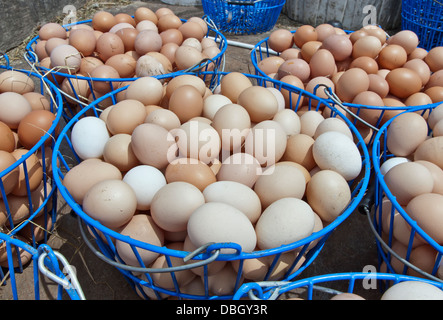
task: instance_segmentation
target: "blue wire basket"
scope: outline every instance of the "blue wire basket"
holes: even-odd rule
[[[263,280],[269,279],[271,273],[287,252],[294,250],[298,252],[288,263],[288,269],[281,279],[291,279],[295,277],[308,267],[318,255],[329,236],[337,226],[341,224],[355,209],[365,193],[368,184],[370,172],[370,161],[367,148],[359,134],[352,125],[341,113],[336,111],[331,107],[332,117],[341,117],[349,126],[356,136],[356,143],[361,154],[363,166],[359,177],[349,182],[352,193],[352,199],[342,214],[319,231],[315,232],[310,236],[290,244],[271,249],[244,253],[237,243],[209,243],[193,252],[180,251],[147,243],[130,238],[110,229],[87,215],[83,210],[81,204],[77,203],[63,184],[64,175],[72,168],[81,161],[72,149],[72,156],[67,157],[67,152],[62,152],[61,148],[67,147],[73,149],[70,139],[70,130],[81,117],[87,112],[92,112],[99,116],[95,106],[100,102],[99,98],[80,112],[65,126],[56,143],[53,156],[53,163],[55,167],[54,178],[64,199],[77,215],[80,230],[87,245],[100,259],[114,266],[123,274],[135,291],[145,298],[160,299],[166,296],[173,296],[186,299],[200,300],[207,299],[231,299],[235,291],[241,286],[243,265],[246,260],[269,256],[272,262],[269,270]],[[217,294],[209,291],[208,276],[208,265],[222,261],[239,263],[234,289],[231,294]],[[125,264],[119,256],[114,241],[121,241],[130,245],[135,254],[141,250],[146,250],[164,255],[168,264],[168,268],[152,268],[139,261],[141,267],[136,267]],[[306,98],[313,111],[319,108],[331,108],[327,103],[310,94],[290,85],[253,75],[245,75],[256,85],[273,87],[279,90],[287,90],[295,101],[300,101],[300,97]],[[185,293],[181,292],[175,277],[176,272],[204,266],[203,278],[204,292]],[[156,273],[170,273],[174,283],[174,288],[164,288],[157,285],[151,277]],[[189,73],[198,76],[216,76],[219,84],[220,78],[227,73],[216,73],[201,72],[197,74]],[[179,258],[188,261],[189,265],[175,267],[170,260]],[[87,238],[86,229],[93,235],[95,245]],[[233,254],[221,253],[222,250],[230,248]],[[121,88],[110,94],[115,95],[125,88]],[[316,100],[315,108],[310,104]],[[149,291],[153,295],[147,295],[145,290]],[[294,112],[299,107],[294,105]]]
[[[379,288],[380,281],[384,283],[384,287],[390,286],[407,281],[417,281],[429,284],[443,290],[443,283],[411,276],[385,273],[376,273],[352,272],[350,273],[341,273],[321,275],[289,282],[269,282],[245,283],[234,295],[233,300],[247,299],[254,300],[266,300],[289,299],[293,298],[307,300],[328,300],[343,293],[347,293],[354,294],[366,300],[373,300],[380,299],[384,290]],[[365,294],[370,294],[371,298],[367,298]],[[373,295],[374,290],[379,294]]]
[[[442,261],[443,251],[443,246],[426,233],[412,217],[406,212],[406,208],[400,205],[393,193],[386,184],[381,168],[384,163],[390,159],[398,157],[388,150],[386,141],[389,127],[396,118],[403,114],[415,112],[427,117],[433,111],[435,107],[430,108],[416,108],[406,111],[391,119],[386,124],[382,126],[376,135],[372,148],[372,157],[374,180],[370,183],[369,194],[373,194],[373,203],[362,210],[368,214],[368,220],[372,230],[376,238],[377,248],[379,259],[379,269],[389,273],[393,273],[417,276],[439,282],[443,282],[442,276],[439,272],[439,267]],[[411,255],[417,246],[416,238],[420,238],[420,243],[429,247],[435,254],[435,261],[426,267],[419,265],[411,259]],[[397,214],[405,221],[406,228],[403,239],[399,242],[398,233],[395,233],[394,225],[400,224],[400,222],[394,223]],[[401,248],[395,245],[396,241],[402,244]],[[385,200],[389,204],[385,206]],[[373,216],[371,219],[371,210]]]
[[[412,108],[435,108],[440,102],[430,104],[421,106],[375,106],[356,104],[341,101],[331,88],[324,85],[317,85],[313,90],[313,95],[318,95],[322,98],[327,100],[331,104],[347,116],[357,128],[364,128],[364,132],[368,129],[370,133],[365,138],[368,145],[371,145],[379,128],[390,119],[402,112]],[[251,51],[250,56],[254,69],[256,75],[271,78],[260,67],[259,63],[267,58],[282,54],[271,49],[269,43],[269,36],[258,42]],[[353,31],[343,30],[348,34]],[[290,32],[294,34],[296,30]]]
[[[87,106],[90,102],[96,100],[100,97],[94,90],[94,83],[105,83],[109,85],[109,92],[113,91],[126,84],[137,79],[137,77],[127,78],[96,78],[74,74],[71,74],[60,69],[50,69],[41,65],[35,50],[35,46],[39,40],[39,36],[35,36],[26,46],[25,59],[34,71],[47,78],[53,82],[58,88],[62,95],[64,103],[64,118],[68,121],[82,108]],[[214,40],[218,45],[221,52],[211,59],[204,59],[187,70],[180,70],[172,72],[171,75],[178,74],[185,72],[200,70],[207,71],[219,71],[224,69],[224,57],[228,44],[226,37],[220,32],[212,28],[212,24],[208,22],[206,17],[203,17],[208,26],[208,31],[205,37]],[[76,25],[90,25],[93,19],[90,19],[69,24],[62,26],[67,30]],[[181,18],[182,22],[187,21]],[[162,74],[158,76],[164,78]],[[66,82],[64,86],[62,82]],[[159,77],[155,75],[152,77]]]
[[[204,12],[215,23],[219,30],[226,33],[239,34],[257,34],[266,32],[272,29],[276,23],[280,15],[282,9],[286,1],[284,0],[202,0],[202,4]]]
[[[443,2],[436,0],[402,0],[402,10],[401,14],[402,20],[402,29],[414,31],[418,36],[420,41],[419,46],[429,51],[431,48],[443,45]]]

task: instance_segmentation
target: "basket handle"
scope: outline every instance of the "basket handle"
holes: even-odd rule
[[[120,263],[110,259],[103,254],[95,248],[87,238],[82,225],[81,220],[83,220],[77,217],[80,231],[82,237],[86,244],[93,253],[99,258],[105,262],[118,268],[126,270],[131,272],[152,273],[166,273],[175,272],[192,269],[206,265],[212,262],[217,259],[220,254],[220,249],[213,250],[213,254],[208,258],[194,263],[191,263],[180,266],[164,268],[153,268],[135,267]],[[190,253],[185,257],[183,259],[185,262],[191,259],[211,246],[215,243],[208,243],[198,248],[194,251]]]

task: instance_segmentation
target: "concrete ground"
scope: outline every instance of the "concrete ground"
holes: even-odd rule
[[[59,212],[54,233],[50,238],[49,245],[55,250],[63,254],[72,266],[76,267],[77,277],[87,300],[131,300],[140,298],[123,277],[118,270],[97,258],[82,241],[75,216],[71,214],[71,210],[62,199],[59,199]],[[370,230],[366,216],[354,211],[351,216],[333,231],[316,260],[296,279],[319,275],[344,272],[362,272],[366,266],[377,266],[377,256],[375,240]],[[157,0],[146,2],[134,2],[128,6],[109,9],[111,11],[133,13],[137,6],[143,5],[155,10],[160,7],[170,7],[179,17],[187,19],[193,16],[203,16],[202,6],[171,6]],[[226,57],[225,71],[238,71],[246,73],[253,73],[254,69],[250,59],[250,49],[229,45],[225,55]],[[19,283],[19,295],[21,299],[34,299],[32,277],[32,268],[28,266],[23,274],[18,275]],[[259,41],[267,37],[271,32],[254,35],[226,35],[228,40],[254,45]],[[54,286],[49,279],[41,279],[42,299],[54,299]],[[292,29],[298,24],[282,14],[274,28],[285,27]],[[0,300],[12,299],[7,285],[0,288]],[[363,290],[362,295],[371,298],[378,298],[380,293],[376,290]],[[342,290],[346,290],[346,283]],[[66,295],[65,299],[70,299]]]

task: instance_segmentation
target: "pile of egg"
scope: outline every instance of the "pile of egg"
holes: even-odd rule
[[[413,31],[403,30],[389,37],[384,30],[377,26],[366,26],[352,33],[348,33],[341,29],[328,24],[322,24],[315,27],[308,25],[302,25],[293,32],[286,29],[278,29],[272,32],[267,40],[268,46],[279,54],[264,58],[257,63],[258,70],[271,77],[295,85],[312,93],[318,84],[327,85],[344,103],[353,104],[347,106],[356,113],[358,106],[395,107],[421,106],[443,101],[443,84],[442,80],[443,68],[443,47],[436,47],[428,52],[419,47],[419,39]],[[359,116],[372,125],[377,125],[381,114],[381,110],[366,108],[361,108]],[[398,109],[384,112],[380,125],[400,112]],[[323,88],[318,88],[315,93],[322,97],[327,97]]]
[[[143,77],[136,80],[120,93],[120,101],[104,109],[99,117],[85,113],[72,126],[71,139],[73,148],[82,160],[67,172],[62,182],[76,203],[80,204],[86,214],[108,228],[146,243],[189,252],[209,242],[240,244],[243,252],[271,249],[303,239],[322,229],[342,214],[352,198],[350,182],[362,173],[362,157],[350,129],[344,120],[332,117],[326,118],[315,110],[302,110],[297,113],[288,108],[288,94],[274,88],[255,85],[248,76],[238,72],[230,72],[222,76],[219,86],[212,92],[200,77],[190,74],[181,74],[164,83],[153,77]],[[232,294],[238,262],[215,261],[209,265],[210,291],[215,295]],[[246,259],[242,277],[248,280],[262,280],[274,256],[257,259]],[[176,273],[183,293],[192,285],[194,295],[202,288],[201,277],[204,271],[202,267]],[[270,279],[279,279],[298,254],[293,250],[283,254]],[[129,265],[139,265],[131,248],[125,241],[115,240],[118,255]],[[166,266],[165,257],[149,250],[139,250],[145,265],[157,268]],[[155,283],[164,288],[173,289],[171,275],[167,273],[152,274]],[[243,134],[237,139],[224,136],[226,132]],[[183,264],[182,258],[173,259],[173,264]],[[233,249],[225,248],[221,253],[230,253]]]
[[[99,11],[94,15],[90,24],[82,23],[72,26],[69,31],[57,23],[47,23],[40,28],[34,50],[38,58],[40,67],[59,72],[80,76],[69,83],[67,78],[60,75],[55,75],[56,80],[60,83],[61,89],[72,96],[76,93],[81,100],[85,102],[95,99],[118,87],[118,82],[113,83],[113,89],[110,83],[103,81],[93,82],[91,89],[84,77],[98,79],[125,79],[144,76],[164,74],[187,69],[207,59],[212,59],[220,54],[221,50],[216,42],[211,38],[207,37],[208,27],[205,21],[199,17],[192,17],[184,22],[170,8],[159,8],[155,12],[145,7],[141,7],[136,10],[134,17],[124,13],[113,14],[106,11]],[[214,66],[210,63],[207,70],[212,70]]]
[[[40,207],[46,199],[45,195],[50,194],[52,187],[49,177],[50,173],[51,145],[52,139],[50,138],[34,153],[29,155],[25,160],[28,180],[25,175],[25,166],[20,164],[8,173],[3,172],[20,160],[32,149],[53,126],[56,116],[51,110],[49,98],[36,91],[36,87],[33,78],[20,71],[7,70],[0,73],[0,171],[6,199],[0,194],[0,226],[3,232],[9,232],[16,226],[30,217],[30,209],[29,198],[32,199],[33,211]],[[42,226],[35,228],[35,241],[43,240],[44,230],[51,226],[50,216],[46,226],[42,209],[33,220],[36,226]],[[18,231],[17,236],[26,242],[30,242],[32,238],[31,230],[29,224]],[[7,257],[4,245],[0,249],[0,265],[7,267]],[[27,190],[27,184],[29,184],[30,196]],[[51,135],[56,138],[55,131]],[[44,160],[42,157],[44,147]],[[12,226],[9,219],[12,219]],[[27,256],[28,261],[31,256]],[[11,214],[10,218],[8,209]]]
[[[386,147],[392,157],[381,164],[380,169],[388,189],[396,199],[396,206],[401,206],[411,219],[415,221],[422,230],[439,245],[443,246],[443,215],[440,209],[443,204],[443,161],[441,127],[443,123],[443,105],[437,105],[430,114],[426,112],[423,116],[415,112],[408,112],[400,115],[393,119],[386,132]],[[405,259],[411,239],[411,225],[395,210],[393,220],[391,218],[392,202],[386,197],[382,203],[383,217],[381,223],[385,237],[392,230],[393,240],[392,249]],[[411,243],[412,249],[409,260],[412,264],[424,271],[431,274],[439,252],[417,233]],[[397,273],[402,273],[403,265],[398,259],[392,258],[391,264]],[[443,268],[439,267],[438,276],[443,280]],[[418,276],[416,271],[409,269],[408,274]],[[389,228],[392,220],[393,226]]]

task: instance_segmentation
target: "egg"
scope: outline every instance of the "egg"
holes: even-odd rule
[[[317,127],[313,136],[314,140],[315,139],[320,135],[325,132],[330,131],[337,131],[341,132],[345,134],[353,141],[353,134],[351,130],[347,124],[341,119],[336,117],[332,117],[334,118],[327,118],[320,122]]]
[[[322,114],[317,111],[313,110],[309,110],[300,115],[300,119],[301,127],[300,133],[313,137],[319,124],[325,119]]]
[[[135,39],[134,48],[136,52],[140,55],[143,55],[149,52],[154,51],[159,52],[162,46],[162,40],[159,33],[157,31],[151,30],[144,30],[139,32]]]
[[[143,123],[147,115],[145,106],[141,102],[137,100],[126,99],[126,100],[118,102],[110,111],[107,117],[106,125],[108,129],[112,135],[121,133],[132,134],[133,130],[139,125]]]
[[[292,32],[286,29],[279,29],[275,30],[269,35],[268,42],[270,48],[275,51],[280,52],[292,47],[294,43],[293,35]]]
[[[278,102],[275,96],[268,90],[264,87],[258,86],[250,86],[252,87],[245,88],[239,95],[237,99],[237,103],[245,108],[248,113],[250,117],[252,122],[259,122],[272,119],[278,111]]]
[[[67,31],[60,25],[56,23],[46,23],[39,29],[38,34],[40,40],[47,40],[51,38],[57,38],[66,39],[67,37]]]
[[[84,197],[82,204],[83,209],[88,216],[98,221],[105,226],[112,229],[120,227],[129,222],[135,213],[137,206],[137,201],[135,191],[126,183],[118,178],[113,180],[106,180],[99,182],[91,187],[87,192]]]
[[[220,85],[221,87],[221,94],[229,98],[233,103],[237,103],[237,99],[241,92],[245,89],[253,86],[251,80],[245,75],[239,72],[230,72],[222,77]]]
[[[203,162],[196,159],[190,158],[179,158],[171,161],[167,166],[165,172],[165,176],[168,183],[178,181],[182,181],[190,183],[195,186],[201,191],[202,191],[210,184],[217,180],[215,174],[208,165]]]
[[[74,47],[68,44],[63,44],[58,46],[53,49],[50,55],[51,64],[51,68],[55,68],[55,70],[63,73],[74,74],[79,70],[81,62],[82,57],[79,51]]]
[[[8,152],[12,152],[15,148],[16,144],[14,134],[10,127],[3,122],[0,121],[0,150]]]
[[[313,54],[311,58],[309,63],[310,69],[310,78],[321,77],[328,77],[332,75],[335,71],[336,67],[334,57],[330,51],[326,49],[320,49]],[[304,79],[300,78],[302,81]]]
[[[169,131],[180,127],[181,124],[179,119],[177,115],[173,112],[167,109],[161,109],[154,110],[147,115],[144,122],[157,124],[163,127]]]
[[[436,86],[425,90],[424,93],[428,95],[431,99],[433,103],[437,103],[441,101],[443,101],[443,87],[440,87]]]
[[[111,136],[106,143],[104,147],[103,153],[103,157],[104,161],[113,165],[123,172],[127,172],[128,171],[139,164],[139,162],[132,149],[131,144],[131,135],[122,133]]]
[[[71,134],[71,138],[73,149],[81,159],[98,158],[102,158],[104,147],[110,136],[105,122],[99,118],[92,116],[81,118],[73,127]]]
[[[168,108],[177,115],[182,124],[184,123],[190,120],[190,119],[201,115],[203,111],[204,101],[202,96],[200,92],[194,86],[190,85],[182,85],[175,90],[171,95],[169,99],[169,103]]]
[[[108,32],[117,22],[115,17],[112,13],[105,11],[100,11],[96,13],[95,13],[92,19],[92,27],[96,30],[98,30],[102,32]]]
[[[304,82],[308,80],[310,76],[311,72],[311,70],[310,65],[304,60],[299,58],[295,58],[293,59],[289,59],[284,61],[279,67],[277,71],[277,78],[281,78],[287,75],[294,75]]]
[[[155,246],[160,247],[164,245],[164,231],[159,227],[158,227],[150,216],[146,214],[135,214],[132,218],[123,228],[120,232],[123,236],[128,236],[136,240]],[[115,244],[117,252],[120,257],[127,265],[134,266],[141,266],[138,260],[138,256],[145,265],[151,264],[160,255],[157,252],[145,249],[137,248],[138,255],[136,256],[128,242],[124,241],[116,240],[116,244]]]
[[[178,27],[178,30],[183,34],[183,38],[185,39],[190,38],[195,38],[201,41],[205,35],[205,32],[199,23],[195,21],[190,21],[188,20]]]
[[[342,214],[350,202],[351,200],[351,191],[349,185],[342,175],[332,170],[321,170],[313,175],[307,185],[306,192],[307,201],[315,212],[320,216],[323,221],[330,222],[334,221],[338,216]]]
[[[381,42],[377,37],[373,36],[367,36],[360,38],[354,42],[353,46],[352,57],[354,59],[364,56],[366,56],[375,59],[377,58],[379,54],[382,49],[382,44]]]
[[[260,199],[263,209],[267,208],[272,203],[282,198],[291,197],[301,199],[303,198],[306,188],[306,181],[303,172],[296,167],[291,165],[279,165],[277,166],[271,166],[264,170],[257,180],[253,188],[253,189]]]
[[[382,175],[385,175],[391,168],[400,163],[412,161],[407,158],[403,157],[399,157],[395,156],[395,157],[390,158],[382,163],[380,167],[380,171]]]
[[[76,203],[82,203],[85,194],[93,185],[103,180],[118,179],[122,179],[122,173],[116,166],[98,159],[86,159],[75,166],[65,174],[62,184],[65,187]]]
[[[155,23],[157,23],[158,19],[158,18],[154,11],[151,9],[150,8],[141,6],[136,9],[134,15],[134,19],[136,23],[143,20],[150,20],[154,22]]]
[[[375,93],[383,99],[384,98],[388,95],[389,91],[389,85],[385,79],[379,75],[377,74],[368,74],[369,80],[369,84],[368,91],[371,91]]]
[[[131,143],[134,153],[141,163],[144,164],[153,166],[159,169],[164,169],[169,163],[169,159],[174,158],[176,149],[174,140],[167,130],[159,125],[150,123],[144,123],[139,125],[133,130]],[[156,150],[156,152],[151,152],[151,150]]]
[[[436,72],[442,69],[443,67],[443,61],[441,57],[441,55],[443,51],[443,47],[441,46],[436,46],[438,47],[431,48],[424,59],[424,60],[428,65],[430,68],[432,72]]]
[[[17,129],[21,120],[28,114],[33,110],[28,100],[20,94],[15,92],[5,92],[0,94],[0,120],[7,125],[12,129]]]
[[[179,70],[185,70],[193,67],[198,65],[202,62],[203,58],[202,52],[195,48],[194,47],[181,45],[177,49],[175,53],[175,63],[177,66]]]
[[[19,176],[20,172],[18,167],[17,167],[13,169],[8,173],[4,174],[3,173],[1,178],[4,190],[6,195],[10,194],[14,189],[18,183]],[[2,172],[7,169],[11,166],[15,164],[16,160],[12,153],[8,152],[9,151],[0,150],[0,171]],[[4,196],[0,195],[0,199]]]
[[[45,110],[33,110],[24,117],[20,122],[17,129],[18,137],[21,145],[26,148],[29,149],[33,148],[50,130],[56,118],[55,114],[49,111]],[[51,142],[51,138],[47,138],[45,143],[47,144]],[[56,137],[55,132],[50,133],[55,139]]]
[[[262,172],[261,164],[258,160],[251,155],[247,153],[236,153],[223,160],[219,170],[216,177],[217,181],[234,181],[242,183],[250,187],[252,187]]]
[[[318,37],[317,33],[314,27],[310,25],[303,25],[299,27],[298,27],[293,35],[293,39],[294,43],[298,48],[302,48],[302,47],[306,42],[311,41],[317,41]]]
[[[383,101],[381,97],[377,93],[370,91],[364,91],[357,94],[352,101],[352,105],[363,106],[370,106],[379,107],[383,106]],[[377,125],[378,122],[382,114],[382,110],[379,108],[370,109],[372,108],[362,108],[358,114],[362,119],[366,121],[372,125]],[[351,108],[351,111],[357,112],[356,108]]]
[[[23,161],[26,165],[26,169],[24,164],[21,164],[18,168],[19,173],[18,178],[18,182],[15,186],[11,193],[17,196],[24,196],[28,195],[28,190],[33,191],[37,189],[41,183],[44,174],[42,165],[40,162],[38,157],[34,154],[31,154]],[[20,148],[15,150],[11,153],[14,157],[17,162],[25,155],[30,151],[27,149]]]
[[[190,240],[195,246],[199,247],[210,242],[222,243],[227,242],[237,243],[241,248],[242,252],[251,252],[255,249],[257,242],[257,238],[252,224],[245,214],[236,208],[226,203],[214,202],[208,202],[195,209],[189,218],[187,226],[187,230]],[[220,253],[235,253],[234,249],[223,248]]]
[[[117,54],[113,56],[106,60],[106,64],[112,67],[117,71],[120,78],[132,78],[135,74],[137,61],[132,57],[126,54]]]
[[[396,284],[386,290],[382,295],[381,300],[443,300],[443,291],[439,288],[429,283],[424,282],[420,281],[404,281]]]
[[[336,61],[342,61],[346,59],[352,55],[353,47],[352,43],[348,36],[344,35],[336,34],[332,34],[322,41],[322,48],[326,49],[330,51],[334,57]]]
[[[292,135],[297,134],[301,132],[301,121],[299,116],[293,110],[287,109],[282,109],[275,114],[272,120],[276,121],[282,126],[286,133],[288,137]]]
[[[407,61],[407,55],[406,50],[402,47],[398,45],[394,44],[388,44],[387,46],[383,47],[380,51],[378,58],[377,58],[381,69],[382,68],[391,70],[402,67]]]
[[[389,189],[396,198],[397,202],[401,205],[407,205],[410,200],[416,196],[420,195],[420,194],[432,192],[433,188],[433,178],[429,170],[424,166],[415,162],[404,162],[395,166],[388,171],[384,177],[385,182]],[[408,175],[404,174],[408,171]]]
[[[32,110],[46,110],[50,111],[51,109],[51,104],[49,101],[49,99],[42,94],[37,92],[27,92],[29,93],[24,93],[23,96],[27,99],[31,106]]]
[[[423,84],[421,79],[417,72],[407,68],[397,68],[392,70],[387,74],[386,79],[389,85],[390,93],[400,98],[407,98],[411,95],[421,90]]]
[[[158,169],[154,167],[146,165],[139,165],[132,168],[124,175],[123,180],[125,182],[132,188],[135,193],[137,201],[137,210],[149,210],[151,206],[153,199],[155,195],[162,187],[166,185],[166,179],[162,172]]]
[[[22,247],[16,246],[15,245],[10,247],[10,253],[7,251],[9,251],[6,247],[6,242],[2,242],[0,249],[0,266],[6,268],[10,268],[10,262],[14,268],[20,268],[25,265],[27,265],[32,258],[32,254],[27,250]],[[16,236],[14,237],[23,243],[28,243],[26,239],[20,236]],[[8,256],[9,253],[11,256]]]
[[[308,170],[313,169],[316,165],[315,161],[313,157],[312,148],[315,140],[311,136],[304,134],[300,133],[300,134],[291,135],[287,141],[287,146],[284,154],[282,158],[283,161],[291,161],[297,163],[301,165]]]
[[[276,201],[264,210],[256,224],[255,229],[257,236],[257,245],[260,249],[265,250],[279,247],[283,245],[290,244],[305,238],[311,235],[314,228],[315,218],[312,208],[303,200],[295,198],[283,198]]]
[[[322,47],[322,42],[318,41],[307,41],[301,48],[300,55],[305,61],[309,63],[312,57],[315,53],[317,51]]]
[[[440,150],[443,139],[440,135],[437,137],[433,137],[427,139],[418,146],[414,154],[414,160],[424,160],[429,161],[437,165],[441,168],[443,168],[443,163],[441,154]]]
[[[281,92],[284,97],[286,107],[295,110],[300,106],[303,105],[304,98],[303,95],[301,95],[297,93],[298,91],[293,90],[281,89]],[[293,75],[287,75],[278,80],[298,88],[304,90],[305,86],[303,82],[297,77]]]
[[[231,264],[226,264],[223,269],[221,269],[218,273],[208,277],[208,286],[210,294],[218,296],[228,295],[233,293],[237,285],[241,285],[243,282],[243,278],[237,280],[237,274],[233,268]]]
[[[362,167],[362,161],[360,153],[356,144],[352,141],[344,133],[333,131],[329,131],[322,134],[315,139],[312,150],[314,159],[316,163],[321,169],[326,170],[326,169],[333,170],[339,173],[348,181],[349,181],[355,178],[360,174]]]
[[[171,97],[172,93],[176,91],[177,88],[185,84],[194,86],[199,91],[203,98],[206,92],[206,87],[205,82],[201,78],[194,75],[188,74],[181,74],[177,76],[176,76],[169,81],[166,87],[166,90],[165,95],[168,100]]]
[[[219,109],[225,105],[230,104],[232,104],[232,101],[227,97],[221,94],[212,94],[204,99],[203,104],[203,108],[202,115],[207,118],[211,120],[213,119],[216,113]]]
[[[70,32],[69,39],[69,44],[76,48],[84,57],[92,55],[95,51],[97,39],[96,38],[94,32],[88,29],[78,29]]]
[[[132,99],[137,100],[146,105],[158,105],[163,97],[163,86],[161,82],[157,78],[151,77],[145,77],[137,79],[129,84],[127,90],[126,88],[125,97],[127,99]]]

